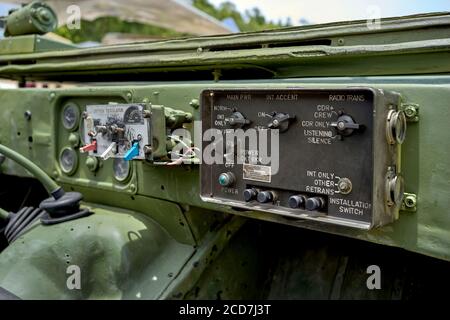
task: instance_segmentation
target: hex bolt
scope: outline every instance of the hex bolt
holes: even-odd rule
[[[410,105],[406,107],[405,106],[404,113],[405,111],[405,116],[409,119],[414,119],[417,115],[418,114],[417,109],[415,106]]]
[[[340,193],[343,194],[349,194],[352,190],[352,182],[347,178],[341,178],[338,182],[338,186],[337,184]]]
[[[416,107],[415,109],[413,106],[407,106],[405,109],[405,115],[409,118],[415,117],[417,113]]]
[[[27,121],[30,121],[32,116],[32,115],[31,111],[27,110],[26,112],[25,110],[24,116]]]

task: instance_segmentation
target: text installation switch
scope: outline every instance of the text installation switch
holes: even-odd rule
[[[205,90],[202,94],[202,112],[203,160],[201,166],[201,195],[203,200],[251,210],[262,211],[292,217],[367,229],[392,222],[397,218],[403,195],[403,181],[399,171],[398,154],[405,135],[406,125],[403,111],[399,110],[400,98],[398,94],[370,88],[349,88],[330,90],[321,89],[239,90]]]

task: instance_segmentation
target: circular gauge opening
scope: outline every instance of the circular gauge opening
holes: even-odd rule
[[[80,111],[78,106],[74,103],[70,102],[64,106],[62,114],[62,121],[64,128],[71,131],[75,130],[78,127],[80,115]]]
[[[76,171],[78,163],[78,156],[76,152],[72,149],[68,147],[66,147],[61,151],[60,156],[59,163],[60,161],[60,166],[63,172],[68,175],[72,175]]]
[[[120,182],[124,182],[128,180],[130,176],[131,171],[130,162],[125,160],[122,158],[114,158],[113,163],[114,178],[118,181]]]

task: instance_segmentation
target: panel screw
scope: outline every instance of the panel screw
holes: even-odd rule
[[[407,195],[404,200],[405,207],[412,208],[416,207],[417,201],[416,196],[414,195]]]
[[[25,110],[24,116],[27,121],[30,121],[32,116],[32,115],[31,111],[27,110],[26,112]]]
[[[68,140],[70,144],[74,147],[78,147],[79,146],[80,138],[79,140],[79,135],[76,133],[71,133],[69,136]]]
[[[190,104],[190,106],[196,109],[199,107],[199,100],[197,99],[192,99],[189,104]]]
[[[349,194],[352,190],[352,182],[347,178],[341,178],[338,182],[338,188],[341,194]]]
[[[345,42],[344,39],[340,38],[341,39],[338,39],[337,43],[339,43],[337,44],[341,46],[344,45]]]
[[[99,167],[99,160],[95,157],[93,157],[89,156],[86,160],[85,165],[86,163],[86,167],[92,172],[96,172]]]

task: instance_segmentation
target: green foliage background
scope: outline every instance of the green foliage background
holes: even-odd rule
[[[173,30],[163,28],[155,26],[138,23],[123,21],[115,17],[102,17],[92,21],[81,20],[82,28],[75,30],[71,30],[64,26],[57,29],[55,33],[64,37],[75,43],[90,41],[101,42],[104,35],[110,32],[127,33],[160,37],[169,38],[189,36],[189,33],[180,33]],[[240,30],[244,32],[256,31],[291,26],[289,19],[284,22],[280,21],[276,22],[268,21],[262,14],[258,8],[253,9],[241,14],[233,3],[228,1],[221,3],[217,8],[207,0],[193,0],[193,6],[199,9],[221,21],[227,18],[233,18]]]
[[[258,8],[253,8],[252,10],[248,10],[242,15],[233,3],[229,1],[222,2],[217,8],[207,0],[193,0],[193,5],[197,8],[203,11],[221,21],[227,18],[233,18],[241,32],[247,32],[256,31],[293,26],[289,18],[285,22],[281,21],[275,22],[266,19]]]

